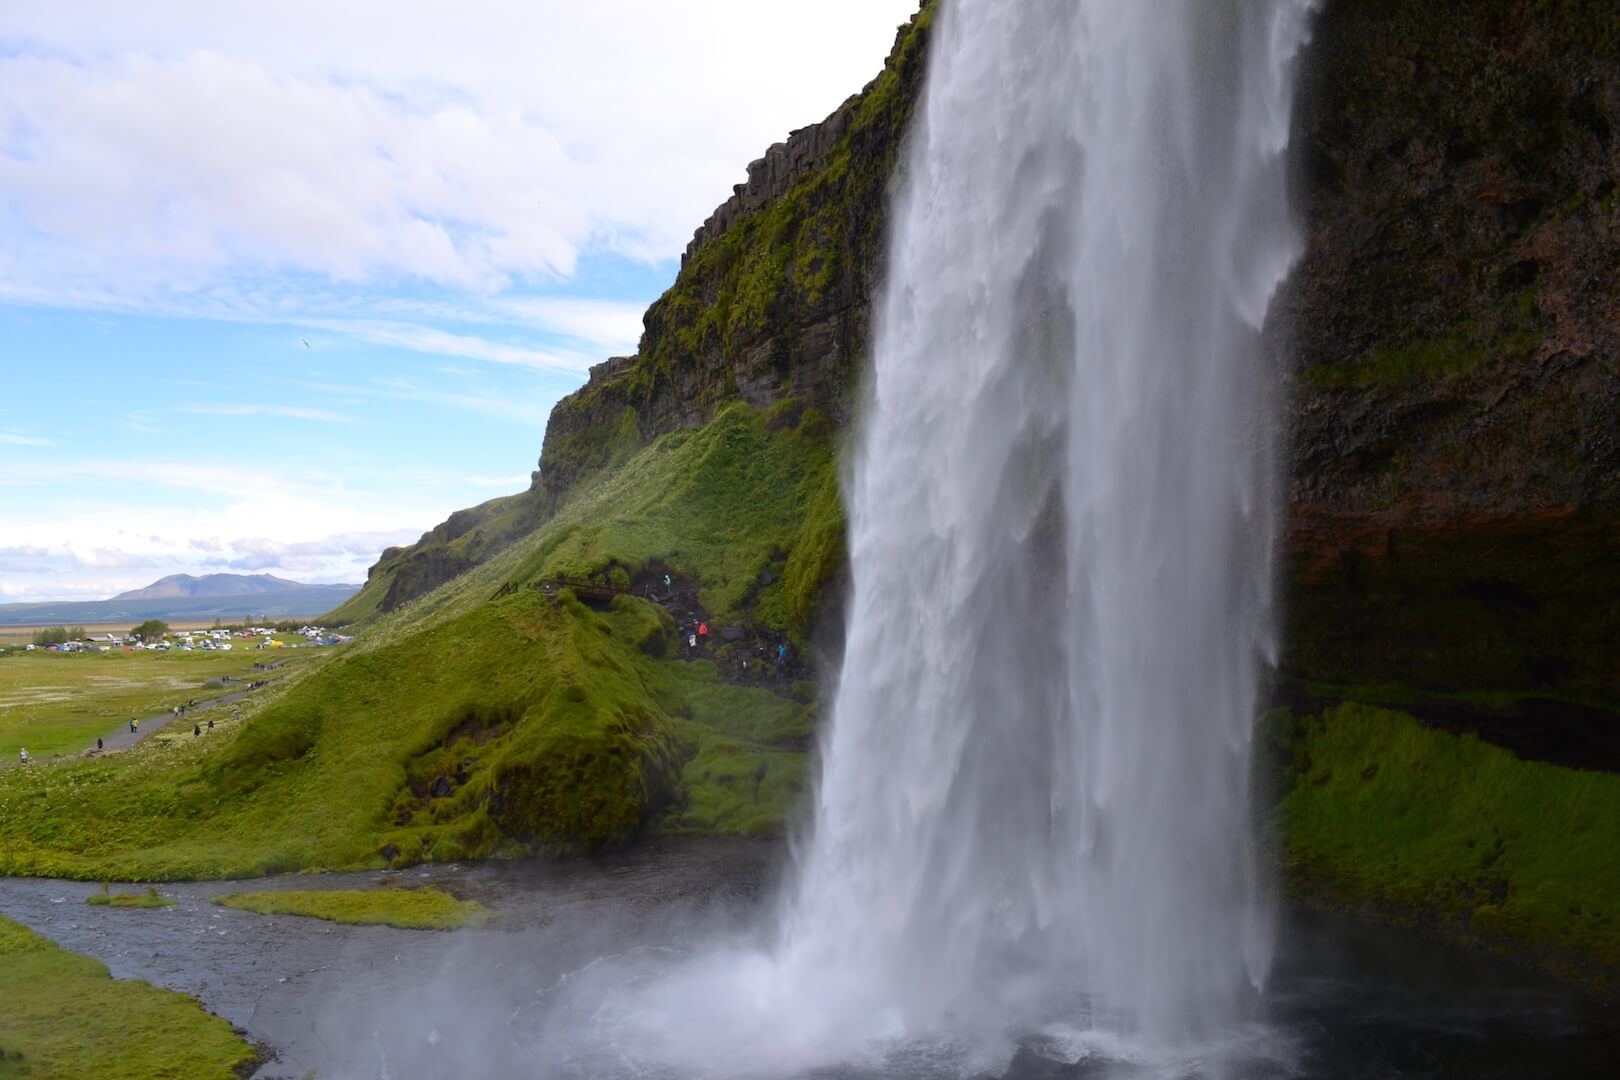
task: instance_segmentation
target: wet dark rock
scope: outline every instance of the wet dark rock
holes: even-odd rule
[[[720,637],[724,640],[730,642],[734,642],[742,640],[747,636],[743,627],[736,625],[730,625],[720,629]]]
[[[433,783],[430,793],[433,798],[444,798],[450,796],[453,790],[450,778],[443,776],[439,776]]]
[[[390,843],[381,848],[380,854],[386,859],[391,861],[398,858],[400,854],[400,850],[397,845]]]

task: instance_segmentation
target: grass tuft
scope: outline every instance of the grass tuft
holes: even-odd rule
[[[461,901],[436,888],[425,886],[418,888],[386,888],[375,890],[330,890],[238,892],[215,897],[214,904],[267,915],[291,915],[318,918],[333,922],[354,925],[386,925],[404,929],[445,930],[486,925],[495,918],[495,913],[476,901]]]
[[[121,908],[132,908],[151,909],[168,907],[177,904],[176,900],[159,895],[155,888],[150,888],[144,893],[112,893],[108,891],[88,896],[86,902],[93,906],[107,906]]]

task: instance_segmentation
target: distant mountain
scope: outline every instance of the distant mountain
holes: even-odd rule
[[[179,574],[104,601],[67,601],[0,605],[0,626],[70,625],[132,627],[149,618],[188,622],[219,619],[228,623],[248,618],[258,620],[312,619],[339,606],[360,590],[357,584],[315,585],[299,583],[266,575],[238,575],[218,574],[198,578]]]
[[[268,574],[248,575],[217,573],[198,577],[187,574],[176,574],[165,577],[144,588],[127,591],[112,598],[113,601],[180,598],[185,597],[215,597],[244,596],[315,588],[319,589],[342,588],[356,590],[360,586],[315,586],[276,577]]]

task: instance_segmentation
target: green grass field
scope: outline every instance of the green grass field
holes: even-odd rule
[[[193,1080],[232,1080],[257,1057],[254,1050],[223,1020],[206,1012],[194,998],[134,980],[113,980],[101,962],[63,950],[45,938],[0,915],[0,1051],[0,1080],[64,1080],[95,1077],[99,1080],[148,1080],[157,1076]]]
[[[35,759],[81,752],[134,716],[144,718],[194,698],[202,701],[236,692],[240,687],[210,683],[224,674],[245,680],[263,676],[253,671],[254,662],[288,660],[285,670],[315,661],[324,649],[258,650],[239,645],[229,653],[200,651],[77,653],[24,652],[0,659],[0,765],[16,762],[20,748],[26,747]]]
[[[1527,761],[1477,739],[1428,729],[1406,714],[1361,704],[1342,704],[1315,718],[1276,714],[1268,722],[1269,738],[1285,757],[1285,796],[1280,807],[1289,875],[1300,888],[1325,891],[1352,905],[1368,904],[1445,924],[1460,936],[1530,944],[1620,968],[1620,776]]]
[[[227,894],[214,898],[215,904],[265,915],[288,915],[318,918],[338,923],[357,925],[386,925],[404,929],[444,930],[485,925],[494,918],[494,913],[476,901],[460,901],[441,890],[430,887],[410,888],[391,887],[371,890],[322,890],[243,892]]]

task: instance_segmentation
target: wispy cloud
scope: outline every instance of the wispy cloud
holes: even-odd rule
[[[211,403],[179,406],[175,407],[173,411],[182,413],[219,416],[277,416],[321,422],[346,423],[355,422],[353,417],[325,410],[290,406],[280,406],[249,403],[244,404],[228,403]]]
[[[0,444],[35,447],[47,447],[55,445],[52,441],[43,438],[12,433],[0,432]]]
[[[640,341],[645,304],[595,299],[537,297],[494,301],[490,307],[510,319],[617,353],[634,351]]]
[[[449,332],[435,327],[378,321],[302,320],[301,325],[342,334],[367,342],[432,355],[489,362],[579,375],[603,357],[571,350],[555,350],[515,344],[469,334]]]

